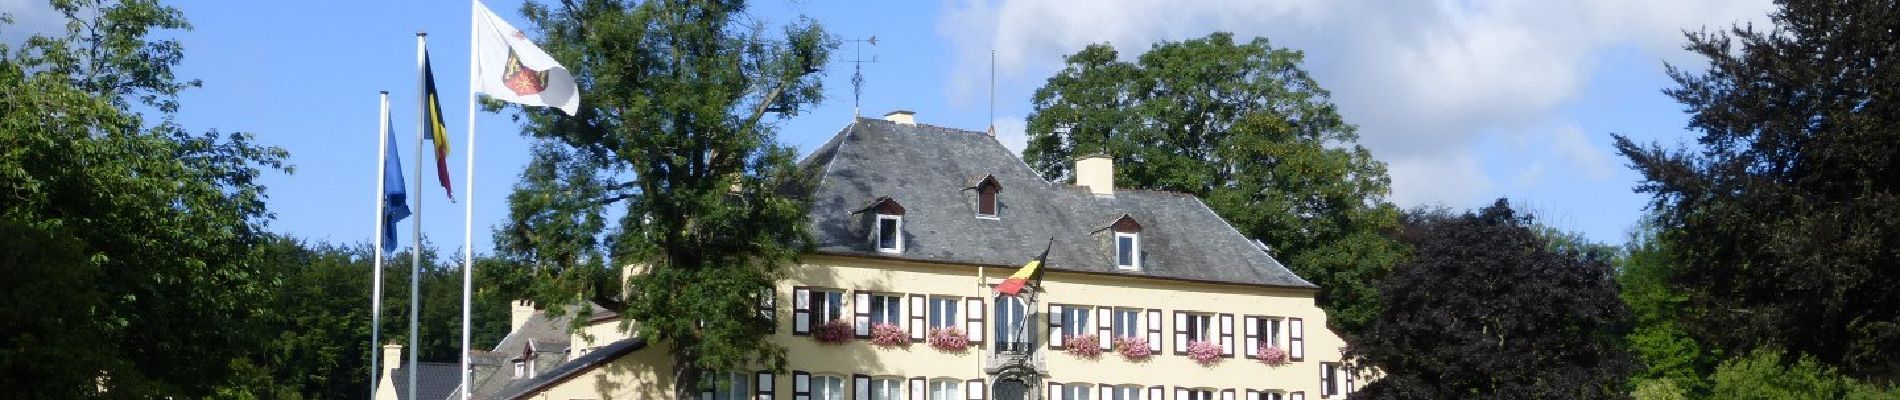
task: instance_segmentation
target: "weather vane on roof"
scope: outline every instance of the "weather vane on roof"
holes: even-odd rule
[[[862,48],[866,43],[874,47],[877,43],[877,38],[873,35],[866,39],[856,39],[850,40],[854,43],[856,55],[854,59],[847,61],[854,64],[854,73],[851,80],[853,85],[854,93],[854,120],[860,116],[861,99],[863,82],[862,65],[866,63],[873,63],[877,62],[877,55],[875,52],[871,59],[867,60],[862,57]]]

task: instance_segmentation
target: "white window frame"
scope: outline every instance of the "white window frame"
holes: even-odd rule
[[[707,383],[712,388],[713,400],[746,400],[752,395],[751,380],[750,374],[729,371],[716,373],[711,376],[712,382]]]
[[[964,382],[956,379],[933,379],[928,382],[929,387],[927,396],[929,400],[966,400],[964,397]],[[923,399],[913,399],[916,400],[925,400]]]
[[[1259,317],[1263,325],[1259,328],[1264,330],[1259,335],[1258,340],[1267,343],[1284,350],[1288,348],[1287,337],[1284,333],[1285,317]]]
[[[890,214],[877,214],[876,218],[876,222],[873,227],[873,242],[877,252],[884,253],[902,253],[904,249],[904,242],[902,237],[903,229],[903,216]],[[893,221],[894,225],[893,233],[895,237],[891,238],[892,246],[888,247],[884,246],[884,230],[881,228],[886,220]]]
[[[869,306],[870,312],[870,320],[873,325],[880,324],[891,324],[901,327],[905,326],[904,314],[903,310],[904,296],[900,294],[871,294],[869,297],[871,302]]]
[[[1058,400],[1094,400],[1092,395],[1096,389],[1093,385],[1082,383],[1071,383],[1062,385],[1062,392]]]
[[[1098,399],[1101,400],[1142,400],[1143,387],[1138,385],[1119,385],[1111,388],[1112,398],[1108,399]]]
[[[809,379],[810,399],[815,400],[845,400],[844,394],[846,378],[841,376],[812,374]]]
[[[810,316],[811,326],[815,327],[821,324],[835,320],[841,320],[849,322],[850,313],[844,307],[844,292],[835,290],[810,289],[811,300],[810,304]]]
[[[898,378],[888,377],[872,377],[870,381],[869,393],[865,396],[872,400],[904,400],[905,393],[903,387],[903,380]]]
[[[1062,337],[1066,339],[1071,336],[1092,334],[1096,332],[1096,325],[1092,324],[1092,317],[1095,311],[1092,307],[1071,305],[1062,308],[1061,322]]]
[[[1010,349],[1013,343],[1020,343],[1022,348],[1015,350],[1027,350],[1033,345],[1035,333],[1028,330],[1026,318],[1029,310],[1027,304],[1020,297],[1012,296],[997,296],[995,300],[995,342],[999,351]],[[1005,310],[1014,311],[1013,315],[1006,315]]]
[[[942,328],[955,328],[962,329],[964,321],[960,319],[961,303],[963,299],[959,297],[949,297],[933,296],[928,299],[928,315],[926,324],[929,329]]]
[[[1216,391],[1212,389],[1202,388],[1193,388],[1189,389],[1184,389],[1187,395],[1187,399],[1176,399],[1179,400],[1214,400]]]
[[[1116,338],[1125,337],[1129,337],[1146,338],[1146,332],[1142,325],[1145,320],[1145,310],[1141,309],[1123,308],[1118,308],[1113,310],[1112,314],[1112,331]]]
[[[1115,255],[1117,268],[1123,270],[1141,270],[1140,243],[1140,237],[1138,232],[1115,232]],[[1123,239],[1128,239],[1128,260],[1122,260],[1121,255],[1123,252]]]
[[[1188,322],[1187,339],[1189,342],[1202,341],[1207,341],[1211,342],[1215,340],[1213,325],[1214,325],[1214,315],[1209,313],[1187,312],[1187,318]]]
[[[517,360],[513,362],[513,377],[516,379],[521,379],[525,377],[526,373],[526,363],[521,360]]]

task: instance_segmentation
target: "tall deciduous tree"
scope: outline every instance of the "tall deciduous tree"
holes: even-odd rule
[[[1695,148],[1668,149],[1616,136],[1616,147],[1645,178],[1637,190],[1652,194],[1657,226],[1675,264],[1668,283],[1685,295],[1689,310],[1680,325],[1699,342],[1725,354],[1741,354],[1767,344],[1835,366],[1850,376],[1890,381],[1900,377],[1900,289],[1900,210],[1900,97],[1900,51],[1894,33],[1900,30],[1900,4],[1890,0],[1817,1],[1783,0],[1771,15],[1772,27],[1738,26],[1731,29],[1689,33],[1686,49],[1709,59],[1706,69],[1669,68],[1678,87],[1665,90],[1691,113],[1689,127],[1701,133]]]
[[[1386,306],[1347,354],[1385,375],[1359,392],[1368,398],[1423,399],[1475,397],[1559,399],[1622,398],[1628,393],[1624,383],[1629,364],[1620,333],[1629,313],[1617,297],[1609,263],[1595,252],[1557,251],[1533,230],[1531,216],[1517,214],[1503,199],[1479,212],[1453,215],[1441,211],[1408,215],[1403,237],[1416,251],[1377,286]]]
[[[782,369],[784,350],[763,340],[770,327],[757,311],[761,297],[809,245],[803,203],[779,192],[796,181],[793,149],[776,142],[776,121],[822,98],[819,69],[837,43],[812,21],[802,20],[772,30],[746,15],[744,1],[629,1],[579,0],[550,7],[531,3],[522,9],[544,37],[541,45],[575,73],[583,98],[579,115],[570,117],[545,110],[523,110],[527,134],[543,141],[511,200],[510,222],[498,230],[500,251],[535,268],[536,301],[558,311],[578,300],[591,300],[638,322],[641,335],[672,354],[677,398],[695,397],[701,371],[762,365]],[[640,270],[622,291],[620,273],[636,266]],[[610,213],[624,216],[610,226],[602,219]]]
[[[1121,61],[1115,49],[1105,44],[1093,45],[1067,57],[1067,66],[1036,91],[1027,130],[1031,134],[1024,160],[1050,180],[1071,180],[1074,157],[1107,153],[1117,164],[1116,186],[1193,193],[1248,236],[1262,240],[1296,272],[1320,286],[1319,302],[1328,312],[1331,327],[1349,334],[1359,331],[1378,310],[1377,296],[1367,283],[1387,270],[1403,254],[1402,246],[1389,238],[1397,226],[1399,211],[1385,200],[1390,188],[1384,165],[1357,143],[1356,128],[1344,121],[1330,102],[1328,93],[1300,67],[1302,53],[1273,47],[1263,38],[1237,44],[1229,33],[1217,33],[1201,39],[1159,43],[1134,62]]]
[[[0,242],[0,254],[43,271],[0,279],[0,290],[9,300],[6,315],[31,314],[18,329],[0,329],[0,367],[7,368],[0,381],[15,396],[61,398],[103,396],[133,398],[203,398],[230,377],[230,362],[256,346],[250,320],[270,284],[254,263],[266,219],[264,188],[256,182],[261,170],[283,168],[284,150],[251,144],[248,134],[190,133],[172,121],[179,93],[199,83],[177,78],[172,71],[183,55],[180,43],[152,36],[190,28],[179,11],[150,0],[99,1],[61,0],[51,4],[69,20],[63,35],[30,37],[16,50],[0,47],[0,183],[0,226],[10,234]],[[39,292],[75,302],[46,308],[55,321],[40,317],[33,302],[15,302]]]

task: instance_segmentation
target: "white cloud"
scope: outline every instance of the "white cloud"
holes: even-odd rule
[[[1770,5],[1767,0],[1690,0],[1657,2],[1646,0],[1577,0],[1534,2],[1471,0],[1399,1],[1362,0],[1202,1],[1119,0],[1078,3],[1055,0],[982,1],[955,0],[946,4],[937,31],[954,44],[955,58],[946,92],[954,102],[975,102],[987,90],[989,51],[994,49],[1001,92],[1026,93],[1060,67],[1061,57],[1092,43],[1111,42],[1130,59],[1156,41],[1200,37],[1217,30],[1231,31],[1241,38],[1265,36],[1277,46],[1306,51],[1306,68],[1330,90],[1346,119],[1361,126],[1362,142],[1391,167],[1396,201],[1408,206],[1434,202],[1461,202],[1484,194],[1493,185],[1470,150],[1479,140],[1492,135],[1532,135],[1532,142],[1556,143],[1563,157],[1594,179],[1608,176],[1613,166],[1573,123],[1568,129],[1538,129],[1566,119],[1559,110],[1587,85],[1598,57],[1611,48],[1633,47],[1660,61],[1681,63],[1697,61],[1679,48],[1682,30],[1726,26],[1742,20],[1761,24]]]
[[[1552,143],[1552,151],[1571,164],[1580,175],[1594,181],[1602,181],[1608,179],[1614,172],[1614,163],[1608,154],[1595,145],[1589,142],[1584,131],[1575,124],[1567,124],[1559,128]]]

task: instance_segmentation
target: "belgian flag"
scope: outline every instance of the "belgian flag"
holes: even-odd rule
[[[425,103],[423,109],[424,124],[427,131],[425,136],[434,144],[438,179],[452,203],[454,199],[447,161],[449,146],[446,134],[446,129],[439,102],[439,98],[428,56],[425,50],[423,66],[425,81]]]
[[[1001,283],[994,290],[999,294],[1007,296],[1015,296],[1020,295],[1023,289],[1033,281],[1039,287],[1048,255],[1053,244],[1053,237],[1051,237],[1049,244],[1041,254],[1028,262],[1024,266]]]

